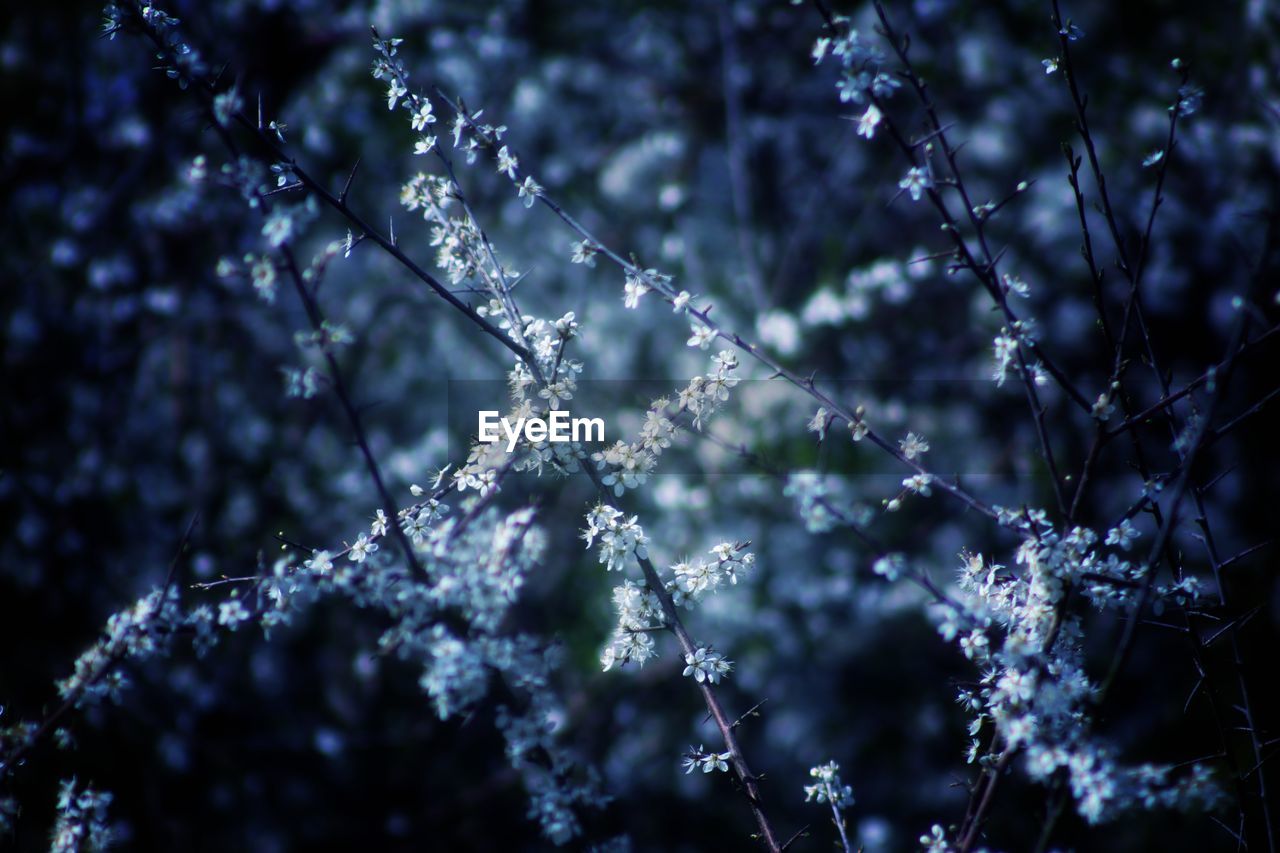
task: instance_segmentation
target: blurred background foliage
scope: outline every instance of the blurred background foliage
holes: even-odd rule
[[[336,189],[359,158],[351,205],[374,224],[393,220],[403,248],[427,266],[428,229],[397,205],[400,185],[428,163],[372,78],[368,25],[397,38],[421,88],[438,87],[505,126],[524,166],[591,230],[713,303],[721,320],[762,340],[788,365],[830,381],[887,433],[924,432],[936,471],[957,471],[991,503],[1051,503],[1020,388],[990,383],[990,342],[1000,323],[972,279],[936,263],[906,264],[946,246],[929,211],[895,193],[904,166],[890,145],[856,140],[831,69],[809,59],[822,19],[810,8],[763,0],[665,1],[174,2],[188,39],[268,117],[287,121],[290,152]],[[190,517],[200,518],[179,574],[185,584],[254,572],[288,539],[318,548],[364,529],[377,503],[335,401],[286,399],[280,369],[300,363],[291,338],[306,320],[288,291],[267,306],[244,280],[216,276],[217,260],[262,250],[259,225],[233,190],[185,179],[197,154],[215,171],[226,158],[194,102],[161,74],[139,38],[101,39],[95,3],[6,7],[0,53],[5,140],[0,162],[5,248],[0,254],[0,723],[39,718],[57,705],[53,686],[113,612],[161,581]],[[124,703],[73,719],[74,749],[42,748],[6,783],[25,808],[9,843],[25,851],[46,843],[57,779],[74,774],[116,794],[111,813],[130,850],[541,849],[543,842],[487,720],[437,723],[409,668],[377,656],[378,616],[329,601],[269,639],[242,630],[201,661],[186,652],[136,669]],[[752,539],[760,565],[749,585],[719,594],[692,622],[738,663],[725,700],[739,712],[768,699],[741,734],[783,835],[810,825],[803,849],[825,849],[834,837],[823,809],[802,802],[808,767],[834,757],[856,792],[850,827],[868,849],[909,849],[932,822],[958,822],[967,804],[964,717],[952,697],[973,668],[938,639],[915,592],[866,579],[867,554],[844,532],[810,535],[775,477],[743,474],[713,442],[685,437],[695,461],[658,476],[632,502],[665,563],[731,538]],[[1144,291],[1153,341],[1179,386],[1218,359],[1277,191],[1279,44],[1267,4],[1080,1],[1066,10],[1085,32],[1076,54],[1111,194],[1127,232],[1143,227],[1155,177],[1140,162],[1162,144],[1180,57],[1206,95],[1174,152]],[[989,226],[1011,269],[1028,282],[1046,349],[1094,394],[1109,366],[1096,324],[1061,142],[1074,141],[1070,100],[1040,62],[1057,51],[1048,4],[922,1],[889,6],[953,131],[974,197],[1000,200],[1021,180],[1034,183]],[[592,495],[585,480],[522,476],[504,487],[504,505],[536,501],[551,555],[526,588],[513,620],[563,648],[564,738],[603,773],[613,804],[585,817],[588,845],[626,832],[642,850],[746,849],[751,817],[726,777],[681,776],[680,751],[714,739],[670,645],[644,671],[601,674],[596,658],[611,629],[609,581],[576,537]],[[372,245],[332,264],[320,299],[357,337],[343,361],[397,495],[458,456],[466,437],[448,434],[444,379],[501,379],[510,359]],[[656,303],[624,311],[620,273],[568,264],[572,236],[543,208],[526,211],[486,160],[459,175],[504,261],[528,275],[516,291],[523,310],[546,317],[577,311],[587,378],[668,380],[673,390],[707,367],[682,322]],[[1184,704],[1197,679],[1179,638],[1148,628],[1100,725],[1128,760],[1189,761],[1221,750],[1205,702]],[[797,392],[763,381],[748,386],[709,430],[787,469],[819,468],[873,509],[899,489],[890,465],[844,440],[818,447],[803,427],[813,409]],[[1207,495],[1217,543],[1225,555],[1276,535],[1278,416],[1267,409],[1211,449],[1205,475],[1227,471]],[[946,581],[963,546],[1008,562],[1012,541],[938,495],[874,519],[875,535]],[[1265,548],[1233,568],[1227,581],[1238,613],[1258,609],[1241,636],[1258,716],[1274,725],[1278,607],[1274,550]],[[1089,850],[1226,849],[1236,842],[1208,817],[1141,813],[1092,831],[1068,815],[1054,841]],[[1044,790],[1018,777],[1002,788],[988,837],[995,848],[1030,849],[1043,820]],[[1116,448],[1094,490],[1086,521],[1103,529],[1142,493],[1127,449]],[[1077,467],[1089,448],[1090,422],[1049,390],[1050,426],[1059,455]],[[1239,412],[1276,385],[1274,346],[1241,363],[1223,410]],[[345,235],[346,224],[324,212],[303,243],[314,251]],[[1173,466],[1167,431],[1152,427],[1144,439],[1158,469]],[[1175,540],[1191,567],[1204,570],[1203,549],[1188,526]],[[1103,666],[1118,630],[1099,616],[1094,650]],[[899,94],[894,118],[917,130],[919,113]],[[833,319],[813,305],[825,289],[846,307]],[[1273,325],[1275,278],[1256,296]],[[1110,271],[1108,297],[1122,298],[1121,276]],[[1232,690],[1225,658],[1215,678]]]

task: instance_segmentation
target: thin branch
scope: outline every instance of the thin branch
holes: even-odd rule
[[[116,653],[104,661],[98,671],[90,678],[82,682],[80,688],[67,695],[64,700],[52,713],[45,717],[32,734],[20,741],[10,753],[0,757],[0,780],[13,771],[22,761],[54,728],[67,713],[77,706],[88,690],[95,686],[120,663],[128,649],[122,646]],[[166,572],[166,577],[160,593],[159,602],[162,607],[175,582],[180,561],[187,548],[199,518],[199,513],[195,512],[189,522],[181,538]]]

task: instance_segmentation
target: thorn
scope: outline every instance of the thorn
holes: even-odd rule
[[[1184,715],[1188,712],[1192,702],[1200,690],[1204,683],[1203,675],[1197,681],[1184,703],[1184,707],[1183,711]]]
[[[780,851],[786,851],[791,847],[794,842],[803,837],[808,837],[809,825],[805,825],[781,846]]]
[[[741,715],[735,722],[731,724],[730,729],[735,730],[743,723],[745,719],[752,716],[759,717],[758,709],[769,700],[765,698],[753,706]]]
[[[350,173],[339,196],[339,203],[344,206],[351,186],[361,161],[359,157],[356,160]]]
[[[1228,825],[1218,818],[1211,815],[1210,820],[1217,824],[1233,838],[1236,840],[1238,846],[1243,844],[1242,835],[1238,832],[1231,829]]]
[[[304,188],[301,183],[295,183],[272,189],[263,194],[264,197],[270,197],[282,193]]]
[[[1249,621],[1262,609],[1262,605],[1258,605],[1248,612],[1232,620],[1213,633],[1208,639],[1203,642],[1203,645],[1207,647],[1212,645],[1226,633],[1227,631],[1241,627]]]

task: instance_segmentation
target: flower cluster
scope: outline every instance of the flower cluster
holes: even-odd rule
[[[849,18],[837,15],[832,22],[841,32],[837,35],[820,37],[814,44],[811,54],[815,64],[819,64],[829,55],[834,56],[841,63],[841,76],[837,84],[840,100],[857,104],[866,104],[872,99],[889,98],[900,85],[899,81],[883,69],[885,56],[875,40],[864,38],[858,30],[849,26]]]
[[[692,773],[695,769],[699,769],[704,773],[710,773],[714,771],[728,772],[732,754],[728,752],[707,752],[702,745],[695,748],[691,747],[685,754],[682,764],[686,774]]]
[[[1019,357],[1020,347],[1033,347],[1036,334],[1036,325],[1033,317],[1014,321],[1011,326],[1001,327],[999,334],[993,340],[993,359],[992,378],[998,386],[1003,386],[1010,370],[1014,371],[1016,376],[1020,368]],[[1037,363],[1027,367],[1031,379],[1038,385],[1044,385],[1047,381],[1043,366]],[[1009,285],[1010,277],[1005,275],[1006,285],[1016,288],[1022,283],[1018,280],[1012,280],[1015,284]],[[1008,292],[1018,293],[1016,289]]]
[[[429,127],[437,122],[432,103],[424,96],[412,93],[408,88],[409,72],[397,52],[402,39],[384,39],[374,35],[374,48],[378,55],[372,72],[375,79],[387,81],[387,108],[393,110],[400,104],[409,113],[411,129],[420,134],[414,145],[414,154],[440,153],[437,136],[429,132]],[[481,150],[490,150],[494,154],[498,173],[505,175],[515,186],[518,197],[527,209],[543,194],[543,187],[531,176],[521,172],[518,158],[509,146],[501,143],[506,127],[478,123],[483,111],[468,113],[450,104],[456,110],[452,128],[453,148],[463,148],[467,164],[472,164]]]
[[[377,641],[381,652],[420,666],[419,686],[442,720],[466,711],[487,694],[495,676],[508,682],[525,701],[525,708],[503,706],[496,721],[506,740],[508,757],[522,776],[530,798],[530,816],[538,820],[548,838],[562,844],[581,831],[573,806],[600,803],[595,778],[575,779],[572,760],[559,745],[547,721],[556,714],[549,676],[556,660],[531,638],[499,632],[531,569],[545,557],[546,540],[529,507],[505,513],[484,504],[486,497],[476,492],[462,502],[463,513],[451,514],[439,498],[449,487],[439,488],[444,471],[436,479],[437,492],[398,512],[397,522],[409,537],[427,576],[407,576],[402,564],[369,549],[389,534],[390,520],[377,512],[367,534],[362,532],[356,541],[365,543],[366,559],[337,561],[329,553],[317,552],[292,575],[316,584],[321,591],[335,591],[364,606],[378,606],[393,622]],[[447,615],[456,614],[463,621],[456,627]]]
[[[839,774],[839,766],[834,760],[825,764],[812,767],[809,772],[810,777],[816,779],[814,783],[804,786],[806,802],[831,803],[835,808],[843,810],[854,803],[852,787],[843,783]]]
[[[629,661],[642,665],[656,654],[652,633],[668,624],[659,596],[645,585],[628,580],[614,589],[613,601],[618,621],[615,630],[600,659],[604,670]],[[683,560],[670,566],[670,576],[662,580],[663,590],[674,604],[689,607],[724,584],[737,584],[740,576],[755,564],[755,556],[745,550],[749,544],[724,542],[711,549],[712,560]],[[647,559],[646,540],[634,517],[627,519],[613,507],[598,505],[588,515],[588,528],[584,534],[589,548],[596,536],[600,536],[600,559],[608,569],[623,570],[627,556],[634,553],[639,559]],[[685,656],[685,675],[715,683],[730,670],[732,663],[709,648],[701,648]]]
[[[176,591],[156,589],[137,601],[132,607],[113,614],[107,621],[105,636],[76,659],[73,673],[57,683],[59,694],[65,699],[74,700],[77,706],[93,705],[107,698],[117,702],[129,681],[120,666],[126,660],[144,660],[165,651],[173,635],[182,627],[195,628],[198,642],[209,636],[209,614],[202,611],[184,615],[178,605]]]
[[[648,541],[635,515],[628,518],[620,511],[606,504],[599,504],[587,514],[587,527],[582,536],[589,550],[599,536],[599,561],[606,566],[607,571],[624,571],[627,557],[634,556],[640,559],[648,559],[647,545]]]
[[[1099,606],[1118,607],[1130,602],[1148,567],[1132,564],[1113,552],[1103,556],[1098,549],[1099,536],[1092,529],[1077,527],[1063,534],[1054,529],[1043,510],[998,510],[1002,522],[1020,532],[1024,539],[1016,551],[1014,571],[965,552],[955,600],[938,604],[939,632],[948,641],[957,641],[964,655],[983,669],[979,685],[960,689],[959,702],[971,712],[969,761],[977,760],[984,742],[981,732],[991,725],[986,762],[1003,753],[1022,753],[1028,776],[1046,783],[1060,771],[1068,777],[1079,814],[1092,824],[1108,818],[1126,808],[1176,804],[1183,807],[1210,803],[1216,795],[1203,768],[1175,782],[1172,768],[1149,766],[1136,770],[1118,767],[1091,731],[1091,702],[1098,688],[1085,672],[1082,642],[1084,634],[1080,616],[1065,605],[1069,590],[1078,590]],[[1108,533],[1107,543],[1127,550],[1139,533],[1127,521]]]
[[[716,591],[724,582],[736,586],[740,575],[748,570],[755,564],[755,554],[745,551],[750,543],[735,543],[723,542],[708,551],[715,559],[711,560],[701,559],[683,560],[670,566],[673,577],[664,586],[676,604],[692,605],[707,593]]]
[[[601,663],[604,671],[608,671],[616,664],[635,663],[640,666],[657,654],[652,632],[664,626],[665,619],[658,596],[645,586],[628,580],[613,590],[613,601],[617,617],[617,626],[613,636],[601,655]]]
[[[107,810],[113,798],[109,792],[98,792],[88,785],[79,790],[76,781],[73,777],[61,783],[56,803],[57,815],[50,847],[51,853],[94,853],[108,849],[112,841],[112,833],[107,821]]]
[[[677,430],[667,413],[674,404],[666,398],[657,398],[647,410],[638,440],[630,443],[620,440],[611,446],[592,454],[591,459],[602,474],[602,482],[613,489],[616,496],[620,496],[628,489],[634,489],[646,482],[664,450],[670,447]],[[707,376],[695,376],[688,385],[677,393],[672,414],[688,413],[695,429],[701,429],[706,419],[729,399],[729,391],[740,382],[734,373],[739,364],[736,355],[731,350],[723,350],[712,358],[714,372]]]

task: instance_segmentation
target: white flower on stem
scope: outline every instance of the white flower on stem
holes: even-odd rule
[[[388,110],[394,110],[400,98],[407,94],[407,90],[398,79],[393,78],[388,85],[387,98],[387,102]]]
[[[433,112],[432,104],[429,99],[424,97],[419,99],[419,106],[417,110],[413,115],[411,119],[411,125],[414,131],[424,131],[428,125],[435,123],[437,119]]]
[[[479,113],[472,117],[468,117],[464,112],[456,112],[452,125],[453,145],[454,149],[460,147],[463,137],[469,126],[469,118],[475,118],[479,116]]]
[[[522,184],[519,186],[518,195],[523,201],[525,208],[531,208],[538,196],[542,195],[543,191],[543,187],[536,183],[531,176],[526,176]]]
[[[816,433],[820,441],[824,440],[828,429],[834,418],[825,407],[819,407],[814,415],[807,424],[807,430]]]
[[[815,65],[820,64],[827,54],[831,46],[832,41],[830,37],[824,37],[817,38],[811,51],[811,55]]]
[[[695,598],[716,585],[719,579],[716,569],[716,564],[702,561],[689,562],[681,561],[671,566],[675,580],[676,587],[688,598]]]
[[[932,181],[925,169],[917,167],[912,167],[898,185],[902,189],[908,191],[914,201],[918,201],[925,190],[932,186]]]
[[[539,390],[539,397],[547,400],[550,408],[554,410],[559,408],[561,400],[570,401],[573,397],[574,383],[568,379],[554,381]]]
[[[371,535],[375,537],[386,536],[388,520],[383,509],[378,509],[371,527]]]
[[[238,598],[234,598],[219,604],[218,624],[225,626],[234,632],[241,623],[250,619],[251,617],[249,612]]]
[[[500,173],[506,173],[509,179],[516,180],[516,171],[518,167],[518,160],[509,150],[508,146],[504,145],[499,151],[497,157],[498,166],[496,170]]]
[[[414,155],[422,155],[430,153],[436,145],[437,139],[434,135],[420,137],[415,143],[414,150]]]
[[[259,297],[269,304],[273,304],[276,296],[277,273],[275,265],[268,256],[262,254],[251,266],[251,278],[253,286]]]
[[[1037,677],[1035,672],[1023,672],[1009,668],[997,681],[997,693],[1007,701],[1015,702],[1029,702],[1034,696],[1036,691]]]
[[[961,648],[966,657],[972,660],[981,662],[986,660],[988,653],[988,639],[985,633],[980,629],[975,628],[967,635],[961,638],[960,643]]]
[[[1115,407],[1112,401],[1109,389],[1100,394],[1092,406],[1091,411],[1092,416],[1100,422],[1104,422],[1108,420],[1114,411]]]
[[[656,464],[656,456],[640,447],[623,442],[619,442],[606,453],[609,464],[616,466],[600,480],[604,485],[613,487],[615,494],[620,496],[628,488],[636,488],[645,482],[649,473]],[[597,458],[600,454],[593,454],[593,458]]]
[[[673,313],[678,313],[686,309],[690,301],[694,297],[686,290],[682,290],[675,298],[672,302],[673,308]]]
[[[1119,526],[1109,531],[1105,540],[1106,545],[1118,545],[1122,550],[1129,551],[1134,543],[1142,534],[1126,519],[1121,522]]]
[[[370,541],[368,537],[363,533],[361,533],[354,544],[350,547],[348,558],[351,562],[362,563],[373,553],[380,549],[378,544]]]
[[[1027,283],[1018,276],[1005,273],[1001,278],[1004,288],[1007,293],[1011,293],[1022,298],[1029,298],[1030,294],[1030,289]]]
[[[402,519],[401,528],[405,534],[409,536],[411,542],[416,546],[424,543],[428,532],[431,519],[431,510],[424,509],[416,514]]]
[[[560,340],[550,335],[544,335],[535,342],[533,348],[535,356],[541,361],[546,362],[550,362],[554,357]]]
[[[693,324],[691,327],[692,334],[687,341],[687,346],[696,346],[702,350],[707,350],[712,342],[716,339],[716,333],[714,329],[700,324]]]
[[[875,104],[870,104],[864,114],[859,118],[857,128],[857,134],[871,140],[882,118],[882,114]]]
[[[992,375],[998,386],[1003,386],[1007,373],[1012,363],[1017,350],[1017,340],[1005,334],[1001,334],[994,339],[993,343],[995,364]]]
[[[716,581],[717,585],[721,577],[726,578],[731,584],[736,585],[738,581],[738,573],[748,571],[755,564],[755,555],[751,553],[744,553],[748,543],[731,543],[725,542],[716,546],[710,551],[717,559],[716,570],[718,574]]]
[[[930,445],[923,437],[919,436],[913,432],[909,432],[906,437],[899,442],[899,446],[902,453],[908,460],[913,460],[930,449]]]
[[[635,309],[638,305],[640,298],[649,292],[650,288],[637,276],[633,274],[629,274],[624,289],[624,307],[631,309]]]
[[[293,219],[289,212],[281,208],[277,208],[271,214],[262,228],[262,233],[273,248],[278,248],[292,236],[294,225]]]
[[[1084,36],[1083,30],[1075,24],[1068,21],[1065,27],[1059,30],[1059,34],[1066,36],[1069,41],[1076,41]]]
[[[326,550],[319,550],[314,552],[311,558],[304,563],[305,568],[320,574],[324,574],[330,572],[333,567],[331,554]]]
[[[726,542],[722,542],[712,548],[709,553],[712,553],[721,562],[731,559],[737,548],[733,543]]]
[[[926,497],[931,496],[931,490],[929,485],[931,481],[930,474],[917,474],[903,480],[902,486],[918,495]]]
[[[588,240],[585,239],[573,244],[573,254],[571,258],[571,262],[577,264],[583,264],[589,267],[595,267],[596,263],[595,257],[599,250]]]
[[[863,72],[856,74],[846,70],[836,85],[841,103],[851,102],[857,104],[866,103],[866,91],[872,79],[869,73]]]
[[[730,672],[732,668],[732,661],[725,659],[723,655],[704,647],[698,649],[693,653],[685,655],[686,666],[683,672],[684,676],[688,677],[692,676],[698,683],[709,682],[715,684],[720,682],[722,676]]]

